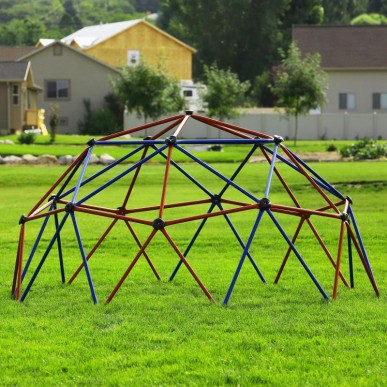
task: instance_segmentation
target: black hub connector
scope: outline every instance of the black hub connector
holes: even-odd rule
[[[165,225],[165,223],[161,218],[157,218],[153,221],[153,225],[154,229],[159,230],[163,229]]]
[[[193,111],[191,110],[186,110],[185,113],[187,115],[192,115],[193,113]]]
[[[216,204],[217,205],[221,203],[221,196],[219,195],[214,195],[213,194],[212,199],[213,204]]]
[[[87,142],[88,147],[89,146],[94,146],[96,142],[97,141],[93,138],[91,139]]]
[[[284,141],[283,137],[282,137],[278,135],[274,135],[273,137],[274,139],[274,143],[277,145],[283,142]]]
[[[147,136],[142,140],[150,140],[153,138],[151,136]]]
[[[342,212],[341,215],[341,219],[346,222],[349,222],[350,221],[350,217],[348,213],[344,212]]]
[[[267,198],[262,198],[259,203],[260,207],[260,209],[261,209],[265,210],[270,208],[271,206],[270,200]]]
[[[26,222],[27,218],[25,215],[22,215],[19,220],[19,225],[24,224]]]
[[[349,205],[353,205],[353,201],[351,197],[350,196],[346,196],[346,200],[351,204]]]
[[[72,203],[70,202],[66,204],[65,208],[65,212],[70,213],[74,212],[75,205]]]
[[[175,136],[171,136],[167,138],[166,137],[165,142],[168,146],[169,145],[175,144],[176,140],[176,137]]]

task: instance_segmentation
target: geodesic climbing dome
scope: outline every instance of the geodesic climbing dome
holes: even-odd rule
[[[24,301],[49,256],[58,255],[62,283],[66,282],[64,265],[66,246],[61,237],[65,227],[72,229],[72,242],[79,250],[79,266],[68,281],[69,285],[84,269],[93,301],[97,304],[97,297],[88,262],[120,223],[136,252],[128,258],[128,264],[105,302],[110,302],[140,259],[144,259],[158,280],[160,278],[148,249],[157,234],[171,247],[177,263],[168,280],[173,281],[181,266],[185,267],[210,301],[215,300],[193,268],[196,264],[194,258],[188,260],[188,254],[200,240],[200,235],[208,230],[206,224],[217,218],[222,219],[237,247],[235,251],[235,268],[223,302],[227,305],[246,257],[262,282],[267,281],[252,252],[260,249],[255,247],[257,230],[262,228],[264,216],[269,220],[265,223],[279,232],[273,244],[284,252],[274,282],[278,283],[290,256],[294,256],[325,300],[330,298],[307,263],[307,259],[298,248],[301,230],[308,229],[315,249],[322,252],[332,271],[333,299],[337,296],[339,280],[347,287],[354,287],[353,251],[357,253],[363,268],[377,296],[379,292],[351,205],[351,198],[343,195],[283,144],[281,136],[273,136],[188,112],[89,141],[86,148],[72,163],[26,216],[20,218],[21,227],[11,294],[17,300]],[[212,165],[201,160],[198,148],[216,146],[241,146],[247,151],[244,160],[236,164],[232,176],[226,176]],[[151,181],[140,187],[155,191],[156,202],[144,204],[138,199],[142,195],[137,188],[139,179],[156,161],[164,165],[159,187]],[[91,168],[92,155],[101,146],[120,146],[127,151],[123,157],[97,170]],[[216,139],[184,139],[184,130],[198,122],[203,123],[220,134]],[[173,179],[183,179],[191,184],[195,199],[186,200],[168,187]],[[304,203],[287,182],[288,173],[296,174],[312,199]],[[338,234],[333,254],[319,228],[321,223],[331,229],[337,226]],[[39,225],[24,265],[25,228],[32,223]],[[91,217],[107,221],[103,229],[93,230],[95,235],[85,243],[83,238]],[[182,247],[176,232],[177,225],[193,225],[191,239]],[[234,219],[237,215],[243,218],[245,224],[250,224],[248,233],[242,236]],[[261,159],[265,167],[262,176],[255,176],[251,161]],[[348,262],[349,283],[342,272],[343,249]],[[118,182],[126,188],[118,202],[114,189]],[[153,133],[141,140],[130,137],[144,131]],[[249,185],[238,178],[249,168]],[[146,231],[141,239],[136,230],[141,227]],[[197,168],[193,174],[188,168],[193,163]],[[281,203],[275,197],[283,198],[285,192],[287,199]],[[289,231],[289,220],[294,227]],[[128,253],[123,247],[122,254]]]

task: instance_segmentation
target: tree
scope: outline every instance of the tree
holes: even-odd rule
[[[203,101],[207,103],[208,115],[211,117],[216,117],[222,120],[236,117],[238,113],[236,108],[242,104],[245,94],[251,85],[248,81],[240,82],[236,74],[231,72],[230,70],[223,70],[218,68],[217,65],[204,66],[205,79],[205,83],[207,87],[207,91],[203,97]]]
[[[376,25],[387,24],[387,19],[384,15],[377,13],[372,13],[368,14],[362,14],[358,16],[351,20],[351,25]]]
[[[295,116],[295,126],[294,145],[296,145],[298,130],[298,115],[305,114],[312,109],[320,108],[326,101],[326,96],[327,80],[326,75],[320,66],[321,60],[319,54],[309,54],[302,58],[298,46],[292,43],[290,46],[286,56],[282,60],[282,64],[276,77],[273,89],[274,94],[278,97],[278,102],[284,109],[287,114]]]
[[[144,117],[145,121],[149,118],[156,119],[165,114],[178,112],[184,108],[184,98],[181,96],[179,83],[168,76],[164,69],[159,66],[154,68],[141,61],[138,65],[134,66],[121,68],[119,77],[112,81],[114,93],[129,113],[136,112],[139,117]]]
[[[199,78],[204,74],[204,65],[208,66],[216,62],[221,69],[228,69],[237,74],[242,81],[248,80],[252,82],[257,75],[269,69],[278,60],[277,49],[282,40],[280,29],[281,17],[289,4],[289,0],[210,0],[165,0],[162,4],[162,12],[158,22],[159,27],[197,49],[197,53],[194,57],[193,68],[194,77]]]

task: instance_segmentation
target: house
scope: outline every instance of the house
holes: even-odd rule
[[[108,64],[113,67],[128,66],[136,65],[142,59],[152,66],[156,66],[160,63],[166,69],[169,74],[179,80],[192,80],[192,56],[196,50],[165,32],[143,19],[132,20],[106,24],[95,25],[83,28],[63,38],[62,42],[73,47],[80,49],[84,52]],[[39,44],[45,45],[48,41],[41,40]]]
[[[40,106],[38,102],[38,95],[43,89],[35,83],[30,61],[0,61],[0,133],[4,134],[20,132],[25,126],[41,126],[41,130],[45,130],[44,123],[40,121],[40,125],[37,125],[38,119],[41,112],[38,108]]]
[[[46,110],[46,122],[49,121],[50,110],[55,103],[59,106],[59,118],[58,133],[78,133],[78,123],[83,120],[85,113],[84,99],[90,100],[91,108],[96,110],[103,106],[105,96],[112,92],[111,79],[119,73],[116,69],[76,48],[67,45],[59,41],[53,41],[47,45],[36,48],[19,57],[18,61],[30,61],[33,67],[35,79],[38,84],[42,86],[43,92],[38,95],[37,105]]]
[[[323,108],[323,113],[374,113],[387,113],[387,25],[370,26],[366,25],[353,26],[347,25],[322,26],[318,25],[297,25],[293,27],[292,36],[303,54],[312,53],[320,53],[322,61],[321,65],[328,77],[327,103]]]

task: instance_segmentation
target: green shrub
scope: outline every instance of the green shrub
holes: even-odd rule
[[[18,138],[18,142],[21,144],[28,144],[26,145],[32,144],[34,143],[36,139],[36,135],[33,133],[29,133],[23,132]]]
[[[356,160],[379,159],[379,158],[387,156],[387,146],[379,144],[374,140],[366,138],[358,141],[354,144],[344,147],[340,151],[342,158],[352,157]]]
[[[332,152],[337,151],[337,147],[333,144],[329,144],[326,149],[328,152]]]

